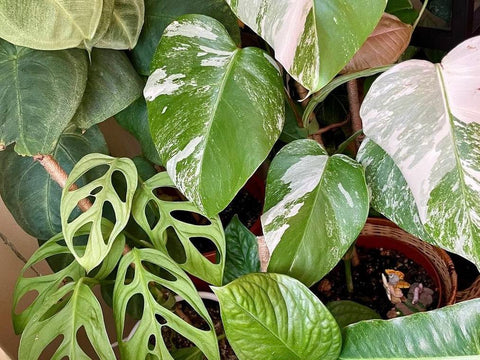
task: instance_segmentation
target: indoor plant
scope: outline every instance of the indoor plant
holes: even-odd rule
[[[15,320],[20,331],[25,328],[21,350],[39,354],[50,338],[37,336],[65,334],[65,346],[58,349],[64,356],[81,356],[75,339],[78,327],[84,326],[95,349],[103,359],[112,357],[90,286],[101,282],[116,268],[117,278],[113,292],[119,338],[123,331],[123,321],[130,299],[140,292],[143,302],[144,324],[129,342],[120,342],[123,356],[133,359],[134,354],[167,356],[159,337],[159,325],[164,321],[194,339],[209,358],[216,358],[214,335],[190,329],[164,308],[164,286],[197,304],[197,296],[183,269],[221,286],[225,252],[223,232],[215,218],[264,159],[279,136],[284,120],[283,70],[267,54],[258,49],[238,49],[220,23],[206,16],[188,15],[175,20],[164,33],[152,64],[152,72],[144,90],[155,152],[147,135],[150,159],[164,164],[173,182],[191,202],[170,204],[155,197],[151,188],[173,186],[167,175],[140,176],[131,161],[92,154],[77,163],[62,193],[62,235],[50,241],[35,254],[32,264],[53,254],[72,253],[76,259],[50,279],[19,280],[17,297],[34,288],[40,293],[36,304]],[[477,264],[475,212],[475,151],[470,151],[476,140],[478,77],[462,71],[469,66],[478,69],[478,38],[473,38],[450,54],[441,66],[406,61],[377,80],[364,103],[365,133],[385,149],[366,141],[358,159],[364,164],[376,207],[413,234],[474,260]],[[340,332],[331,315],[299,281],[282,274],[250,274],[216,290],[220,300],[227,334],[239,356],[253,359],[252,351],[259,351],[258,336],[264,336],[259,358],[349,358],[376,348],[382,357],[399,350],[396,356],[421,357],[424,351],[442,356],[477,355],[475,345],[478,302],[473,302],[392,322],[366,322],[347,328],[343,353]],[[328,272],[350,246],[364,224],[368,210],[368,195],[362,166],[344,155],[329,156],[321,146],[310,140],[298,140],[281,149],[270,167],[263,224],[266,240],[272,254],[268,271],[286,273],[310,285]],[[6,57],[16,96],[2,98],[10,112],[2,138],[5,145],[16,142],[16,153],[34,156],[62,183],[66,175],[50,167],[54,162],[49,153],[66,150],[57,139],[76,112],[76,124],[84,129],[127,106],[133,100],[122,94],[119,106],[106,112],[101,106],[111,103],[110,95],[95,80],[102,79],[115,51],[105,58],[102,67],[94,67],[97,50],[92,50],[89,83],[86,82],[87,56],[82,50],[59,50],[62,54],[18,48],[5,42]],[[339,83],[362,75],[357,73],[330,81],[347,63],[379,21],[386,3],[377,1],[353,5],[333,0],[330,7],[321,7],[320,2],[228,1],[239,18],[259,33],[273,47],[283,68],[315,95],[305,114],[306,119],[316,103]],[[62,69],[58,62],[79,61],[69,88],[56,91],[70,99],[61,114],[52,107],[18,95],[25,89],[18,85],[18,55],[22,53],[36,65],[38,56],[54,57],[51,67]],[[35,46],[30,29],[19,28],[20,37],[7,40],[31,47],[55,49],[81,45],[90,50],[108,34],[113,48],[118,31],[109,31],[110,13],[132,15],[127,2],[97,2],[86,7],[95,11],[97,22],[71,41]],[[450,336],[448,350],[428,335],[445,332],[450,327],[430,328],[441,317],[468,330],[465,338]],[[220,254],[219,264],[208,264],[189,242],[190,237],[206,237],[215,243]],[[193,211],[208,217],[208,226],[188,224],[171,215],[177,212]],[[1,163],[6,169],[22,171],[16,164],[29,159],[18,159],[11,148]],[[142,82],[126,63],[131,79],[118,88],[137,92]],[[144,17],[140,0],[133,9],[137,20],[128,40],[138,37],[138,22]],[[31,136],[30,128],[46,121],[58,132],[49,131]],[[82,301],[91,307],[91,318],[71,316],[71,309],[83,309]],[[452,202],[455,210],[473,212],[467,223],[443,205]],[[32,77],[47,94],[53,91],[41,72]],[[414,338],[404,350],[392,345],[406,333]],[[426,106],[432,109],[418,111],[414,124],[399,121],[405,115]],[[423,134],[416,129],[427,124],[431,142],[422,146]],[[12,16],[3,28],[2,37],[18,24]],[[380,345],[374,340],[379,327],[389,340]],[[372,339],[357,347],[357,334],[366,332]],[[378,115],[397,123],[378,126],[375,121]],[[310,321],[288,321],[301,310]],[[449,188],[458,195],[436,188],[455,178]],[[261,310],[255,322],[248,323],[246,314]],[[73,239],[78,235],[90,235],[86,245]],[[14,103],[29,107],[30,112],[12,110]],[[85,173],[78,190],[69,187]],[[455,136],[438,139],[449,127]],[[166,230],[173,227],[177,235],[171,241]],[[70,328],[57,328],[54,324],[61,319]],[[417,321],[423,324],[418,331],[407,324]],[[427,152],[432,143],[442,156]],[[238,151],[246,137],[249,141],[246,151]],[[74,208],[78,201],[85,212],[81,216]],[[184,253],[170,249],[180,241]],[[82,156],[77,153],[69,159],[71,166]],[[9,196],[9,184],[3,186],[2,196]],[[433,168],[425,164],[433,158],[439,161]],[[128,221],[131,212],[141,228]],[[82,87],[90,90],[82,103]],[[1,10],[4,15],[9,3],[3,0]],[[410,158],[420,170],[411,171]],[[120,65],[110,66],[115,77]],[[129,240],[129,249],[123,246],[125,235]],[[24,214],[23,206],[11,211]],[[285,328],[273,321],[286,321]],[[458,97],[459,89],[469,90]],[[41,233],[40,239],[54,235]],[[112,83],[126,78],[119,75]],[[137,103],[140,113],[145,104]],[[377,68],[361,74],[379,72]],[[435,72],[445,81],[440,84]],[[99,174],[91,170],[100,166]],[[420,173],[426,178],[416,181]],[[450,121],[433,123],[442,118]]]

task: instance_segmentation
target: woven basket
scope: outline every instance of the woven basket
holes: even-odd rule
[[[470,287],[464,290],[460,291],[457,292],[456,301],[458,302],[465,301],[477,298],[480,298],[480,276],[478,276],[475,281],[474,281]]]
[[[416,262],[422,265],[432,278],[439,290],[439,307],[454,304],[456,299],[457,285],[457,275],[452,260],[445,251],[437,247],[431,245],[402,230],[389,220],[382,219],[370,218],[361,233],[358,241],[361,242],[361,237],[372,237],[377,238],[375,242],[384,244],[386,248],[389,248],[389,238],[402,243],[401,248],[394,248],[402,253]]]

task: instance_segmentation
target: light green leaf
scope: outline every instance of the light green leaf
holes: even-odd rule
[[[83,327],[96,354],[102,360],[114,360],[115,358],[105,327],[101,306],[87,283],[92,279],[81,278],[75,282],[69,283],[62,287],[48,298],[33,318],[25,330],[20,341],[19,360],[37,360],[45,348],[58,337],[62,336],[62,340],[51,359],[62,359],[66,357],[70,359],[91,359],[82,349],[77,339],[77,332]]]
[[[160,158],[153,142],[149,127],[146,100],[141,96],[128,107],[119,113],[115,115],[115,118],[120,125],[132,134],[133,134],[140,144],[142,149],[143,155],[150,161],[156,164],[161,164]]]
[[[61,232],[60,201],[62,189],[56,182],[52,180],[41,164],[35,161],[30,157],[23,157],[15,153],[12,145],[0,153],[0,171],[2,175],[0,179],[0,193],[4,202],[16,221],[24,231],[37,238],[47,239]],[[69,126],[63,133],[52,154],[64,170],[69,173],[77,161],[87,154],[93,152],[107,153],[108,149],[102,134],[97,127],[93,127],[83,134],[73,126]],[[81,186],[92,177],[83,177],[78,181]],[[76,212],[73,216],[77,216],[80,212]]]
[[[94,38],[102,16],[104,0],[79,0],[75,1],[69,0],[38,0],[32,1],[0,0],[0,37],[14,44],[40,50],[56,50],[76,47],[90,41]]]
[[[189,347],[187,348],[183,348],[176,350],[172,352],[172,355],[175,360],[202,360],[204,359],[203,354],[197,347]]]
[[[136,296],[142,296],[144,305],[139,326],[130,339],[126,341],[119,339],[119,345],[122,356],[127,359],[144,359],[148,356],[155,356],[161,359],[173,359],[169,353],[163,340],[161,329],[165,325],[193,342],[206,356],[210,360],[219,359],[218,345],[214,327],[206,309],[192,282],[179,266],[168,256],[156,249],[134,249],[124,256],[120,264],[114,290],[114,310],[117,333],[121,337],[124,331],[126,311],[129,301]],[[181,296],[206,322],[209,326],[210,330],[201,330],[189,324],[170,310],[160,305],[151,290],[152,286],[159,286],[164,287]],[[123,282],[127,275],[127,271],[134,271],[134,277],[128,284]],[[157,275],[148,270],[148,266],[159,267],[162,275]],[[156,339],[150,346],[149,342],[152,338]]]
[[[79,49],[74,49],[51,52],[34,50],[15,46],[5,41],[0,38],[0,93],[0,148],[15,142],[15,151],[21,155],[50,154],[55,148],[59,138],[76,111],[84,92],[87,79],[87,65],[88,61],[86,52]]]
[[[143,25],[145,10],[144,0],[115,0],[113,12],[108,29],[101,39],[95,44],[96,47],[114,49],[133,49],[137,42]]]
[[[340,330],[336,322],[326,308],[310,290],[296,280],[284,275],[264,273],[246,275],[221,288],[213,289],[219,299],[222,319],[227,337],[233,349],[240,360],[262,360],[266,359],[285,360],[303,359],[316,360],[336,360],[340,352],[342,340]]]
[[[243,275],[260,271],[260,264],[257,239],[255,235],[245,226],[241,222],[236,214],[225,229],[226,247],[226,254],[225,267],[223,279],[223,284],[226,284]]]
[[[289,73],[295,79],[312,92],[316,92],[328,83],[349,61],[374,29],[381,17],[386,5],[386,0],[349,1],[345,0],[299,0],[295,1],[277,0],[226,0],[234,12],[240,19],[269,43],[275,51],[275,57]]]
[[[398,167],[413,195],[421,222],[436,245],[460,255],[480,266],[480,154],[477,150],[480,146],[480,67],[480,37],[475,37],[459,45],[444,58],[441,64],[433,64],[426,61],[412,60],[401,63],[382,75],[374,82],[363,103],[361,111],[365,134],[382,147]]]
[[[342,329],[348,325],[356,323],[360,321],[374,319],[381,319],[381,316],[375,311],[368,307],[352,301],[344,300],[330,302],[326,306],[327,308],[335,319],[340,328]]]
[[[357,154],[357,160],[364,166],[366,179],[369,188],[371,193],[371,206],[377,211],[411,234],[425,241],[435,244],[435,243],[426,232],[420,220],[417,208],[411,191],[402,174],[389,155],[371,140],[367,138],[363,142]]]
[[[308,286],[313,285],[332,269],[350,247],[364,226],[368,213],[368,196],[363,169],[360,164],[343,155],[336,155],[329,157],[325,150],[313,140],[297,140],[284,147],[273,160],[268,173],[264,213],[261,218],[265,240],[271,255],[268,271],[288,274],[298,279]]]
[[[238,49],[222,25],[214,19],[199,15],[186,15],[172,23],[165,31],[152,63],[152,69],[156,69],[149,78],[144,93],[147,103],[151,133],[155,144],[171,178],[180,190],[199,207],[200,211],[210,217],[217,214],[226,207],[245,183],[267,156],[283,128],[284,116],[283,84],[280,74],[267,54],[256,48]]]
[[[398,360],[409,359],[452,360],[471,360],[480,359],[480,300],[476,299],[432,311],[415,314],[386,321],[382,320],[365,321],[349,326],[345,329],[344,346],[339,359],[346,360],[369,359],[381,360],[386,359],[394,359]]]
[[[224,0],[145,0],[145,22],[137,44],[131,54],[133,63],[139,73],[146,76],[150,76],[150,64],[162,34],[167,26],[179,16],[189,14],[200,14],[209,16],[215,18],[223,24],[236,44],[240,44],[240,32],[235,15],[231,11],[229,7]]]
[[[62,229],[67,245],[76,259],[88,272],[98,265],[108,253],[117,237],[126,225],[129,219],[133,195],[137,186],[137,174],[135,166],[131,160],[126,158],[114,158],[100,154],[89,154],[81,159],[76,165],[69,176],[62,194],[61,205],[61,210]],[[87,246],[84,254],[78,254],[73,247],[72,241],[78,230],[88,223],[92,223]],[[103,175],[75,190],[68,190],[82,175],[98,167],[106,171]],[[101,230],[102,218],[104,211],[109,210],[104,207],[108,206],[113,209],[115,216],[114,226],[110,234],[104,235]],[[78,202],[88,197],[95,201],[90,208],[72,221],[70,217]],[[125,190],[120,193],[114,188],[111,179],[114,173],[118,173],[126,182]]]
[[[86,40],[81,44],[76,47],[85,48],[90,53],[92,49],[98,42],[106,33],[109,28],[112,18],[115,0],[103,0],[102,12],[100,20],[98,26],[94,35],[92,39]]]
[[[143,82],[134,69],[126,55],[120,51],[100,49],[93,49],[91,56],[91,63],[89,69],[88,79],[84,95],[75,115],[72,120],[76,125],[82,129],[88,129],[93,125],[99,123],[116,114],[127,107],[142,94]]]
[[[221,285],[222,281],[225,262],[225,238],[222,225],[218,216],[206,219],[206,224],[199,225],[182,220],[182,214],[190,213],[199,214],[198,210],[195,205],[188,201],[171,201],[163,200],[156,196],[158,188],[175,188],[173,183],[165,171],[156,175],[143,183],[135,194],[132,211],[133,217],[146,233],[156,248],[169,255],[186,271],[212,284]],[[202,238],[207,239],[213,243],[217,249],[219,260],[217,264],[212,263],[201,254],[191,241],[192,238]],[[167,231],[169,227],[173,229],[177,237],[176,242],[182,253],[170,253],[167,247]],[[156,218],[152,219],[148,217],[147,207],[155,209]]]

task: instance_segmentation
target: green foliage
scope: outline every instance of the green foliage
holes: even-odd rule
[[[341,300],[337,301],[331,302],[326,305],[327,308],[335,319],[340,328],[342,329],[351,324],[353,324],[363,320],[377,319],[381,319],[381,316],[377,312],[366,306],[357,303],[352,301]]]
[[[221,288],[213,288],[220,301],[222,319],[229,342],[240,360],[274,359],[283,360],[301,359],[320,360],[336,360],[340,352],[342,340],[340,330],[334,319],[325,307],[311,291],[298,281],[285,275],[271,274],[248,274]],[[257,340],[261,338],[261,346]]]
[[[280,73],[269,56],[257,48],[238,49],[221,23],[211,18],[199,15],[187,15],[178,19],[166,29],[155,54],[152,64],[153,73],[149,78],[144,91],[149,115],[150,128],[155,145],[170,176],[182,193],[197,205],[201,212],[210,217],[216,215],[228,205],[243,185],[265,159],[281,132],[284,121],[284,99]],[[217,168],[222,170],[218,177]]]
[[[225,230],[226,250],[225,269],[223,279],[223,284],[226,284],[243,275],[260,271],[260,262],[258,252],[258,243],[255,235],[253,234],[242,224],[237,215],[235,215]]]

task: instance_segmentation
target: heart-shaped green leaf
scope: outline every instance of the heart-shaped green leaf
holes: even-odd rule
[[[243,225],[236,214],[225,229],[226,249],[225,269],[223,279],[223,284],[226,284],[243,275],[260,271],[260,264],[257,239],[255,235],[249,231],[247,227]]]
[[[91,63],[89,69],[87,85],[81,102],[72,121],[82,129],[88,129],[93,125],[99,123],[116,114],[128,106],[142,94],[143,82],[134,69],[124,52],[111,50],[99,49],[94,49],[91,54]]]
[[[436,245],[435,243],[426,232],[420,220],[416,204],[411,191],[402,174],[391,158],[385,151],[370,139],[366,138],[363,142],[357,154],[357,160],[364,166],[366,179],[368,185],[371,192],[371,206],[376,210],[392,221],[406,231],[423,240]]]
[[[102,37],[95,45],[96,47],[112,49],[133,49],[135,46],[139,37],[144,21],[145,8],[144,4],[144,0],[115,0],[114,5],[113,12],[109,26],[106,32]]]
[[[161,164],[159,156],[152,139],[150,132],[146,102],[142,95],[128,107],[119,113],[115,115],[115,118],[121,126],[135,136],[135,137],[139,142],[141,146],[143,155],[150,161],[156,164]]]
[[[0,94],[0,149],[16,141],[15,151],[21,155],[49,154],[54,150],[60,136],[73,116],[81,100],[87,80],[87,65],[88,61],[86,51],[75,49],[56,51],[41,51],[15,46],[5,41],[0,38],[0,86],[2,90]]]
[[[104,0],[58,0],[54,1],[46,0],[25,1],[21,2],[14,0],[0,0],[0,37],[16,45],[43,50],[56,50],[76,47],[92,40],[101,21]]]
[[[327,84],[349,61],[374,29],[381,17],[386,5],[386,0],[351,1],[345,0],[299,0],[295,1],[277,0],[226,0],[234,12],[240,19],[269,43],[275,51],[276,58],[289,73],[293,77],[311,92],[315,92]]]
[[[240,43],[240,33],[236,18],[224,0],[145,0],[145,22],[137,44],[131,54],[133,63],[139,73],[146,76],[150,76],[150,64],[162,34],[167,26],[179,16],[189,14],[200,14],[210,16],[218,20],[225,26],[233,40],[238,44]]]
[[[471,260],[480,266],[480,229],[478,220],[480,216],[480,153],[476,150],[480,145],[480,35],[461,43],[445,57],[441,64],[433,64],[426,61],[412,60],[401,63],[380,76],[373,84],[363,103],[361,111],[365,134],[378,144],[392,159],[401,172],[413,195],[421,221],[436,244]]]
[[[62,337],[62,340],[51,359],[90,359],[81,347],[77,338],[78,332],[83,328],[98,358],[108,360],[114,360],[115,358],[105,327],[101,306],[88,285],[91,279],[81,278],[75,282],[69,283],[59,289],[47,299],[42,307],[35,314],[23,334],[20,342],[19,355],[20,360],[37,360],[45,348],[58,337]]]
[[[314,284],[332,269],[345,253],[357,237],[364,225],[368,214],[368,194],[363,169],[360,164],[343,155],[336,155],[329,157],[325,150],[313,140],[297,140],[284,147],[273,160],[268,173],[264,213],[261,218],[266,242],[271,255],[268,271],[288,274],[298,279],[308,286]]]
[[[137,185],[137,174],[135,166],[131,160],[126,158],[114,158],[100,154],[89,154],[81,159],[73,169],[69,176],[62,194],[61,207],[62,230],[68,247],[77,260],[88,272],[98,265],[108,253],[114,241],[126,225],[130,216],[131,205]],[[92,222],[87,246],[84,254],[78,254],[73,247],[73,239],[79,229]],[[68,190],[82,175],[98,167],[104,169],[104,174],[76,190]],[[102,218],[104,211],[108,211],[105,206],[112,208],[115,215],[114,226],[110,234],[104,235],[101,230]],[[78,202],[88,197],[94,201],[91,207],[72,221],[70,217]],[[118,193],[112,183],[112,177],[116,173],[122,177],[126,185],[123,193]]]
[[[37,238],[48,239],[62,231],[61,227],[60,210],[61,187],[52,180],[41,164],[35,161],[30,157],[22,157],[13,150],[13,145],[0,152],[0,171],[2,175],[0,179],[0,193],[4,202],[16,221],[24,231]],[[71,171],[77,161],[87,154],[94,152],[107,153],[108,149],[102,134],[97,127],[93,127],[83,134],[73,126],[69,126],[62,134],[58,143],[52,155],[67,173]],[[82,177],[79,181],[80,186],[90,179]],[[79,212],[75,212],[74,216],[78,216]]]
[[[144,230],[156,248],[173,257],[184,270],[212,284],[222,285],[223,272],[225,261],[225,238],[221,221],[218,216],[207,219],[208,224],[197,224],[186,222],[180,215],[189,213],[198,214],[199,212],[195,205],[188,201],[169,201],[160,199],[156,194],[158,188],[174,188],[174,184],[165,171],[156,175],[142,184],[135,194],[132,213],[136,221]],[[206,259],[190,241],[194,238],[206,238],[214,244],[218,252],[219,262],[215,264]],[[173,228],[175,235],[170,235],[178,238],[180,254],[172,254],[167,247],[168,238],[167,229]],[[156,219],[149,219],[147,209],[148,205],[156,210]]]
[[[174,22],[165,30],[152,63],[153,72],[148,81],[144,91],[148,109],[150,126],[153,140],[170,176],[179,189],[198,206],[201,212],[211,217],[223,210],[267,156],[283,128],[284,116],[284,104],[282,79],[271,58],[264,52],[256,48],[238,49],[223,26],[214,19],[199,15],[186,15]]]
[[[356,323],[363,320],[377,319],[381,319],[381,316],[375,311],[368,307],[352,301],[344,300],[330,302],[326,306],[327,308],[335,319],[340,328],[342,329],[348,325]]]
[[[179,266],[168,256],[156,249],[134,249],[126,254],[120,263],[114,290],[114,309],[117,334],[124,334],[126,310],[129,301],[136,296],[142,296],[144,305],[141,319],[138,327],[130,339],[126,341],[119,339],[119,344],[122,356],[128,359],[143,359],[151,357],[156,357],[162,359],[172,359],[164,343],[161,330],[164,326],[172,329],[191,341],[204,353],[209,360],[219,359],[218,345],[214,327],[206,309],[192,282]],[[168,309],[159,304],[151,288],[157,286],[161,286],[181,296],[206,322],[209,326],[210,330],[203,330],[196,328]],[[124,282],[128,272],[134,271],[133,279],[128,283]],[[148,268],[153,267],[161,268],[156,275]]]
[[[374,360],[393,359],[403,360],[410,359],[452,360],[480,359],[480,300],[476,299],[436,310],[393,319],[388,321],[380,320],[364,321],[345,328],[344,346],[339,359],[345,360],[370,359]]]
[[[212,289],[219,298],[222,319],[227,337],[239,360],[262,360],[267,359],[286,360],[303,359],[316,360],[336,360],[340,352],[342,340],[340,330],[332,315],[314,294],[299,281],[284,275],[264,273],[246,275],[221,288]]]

